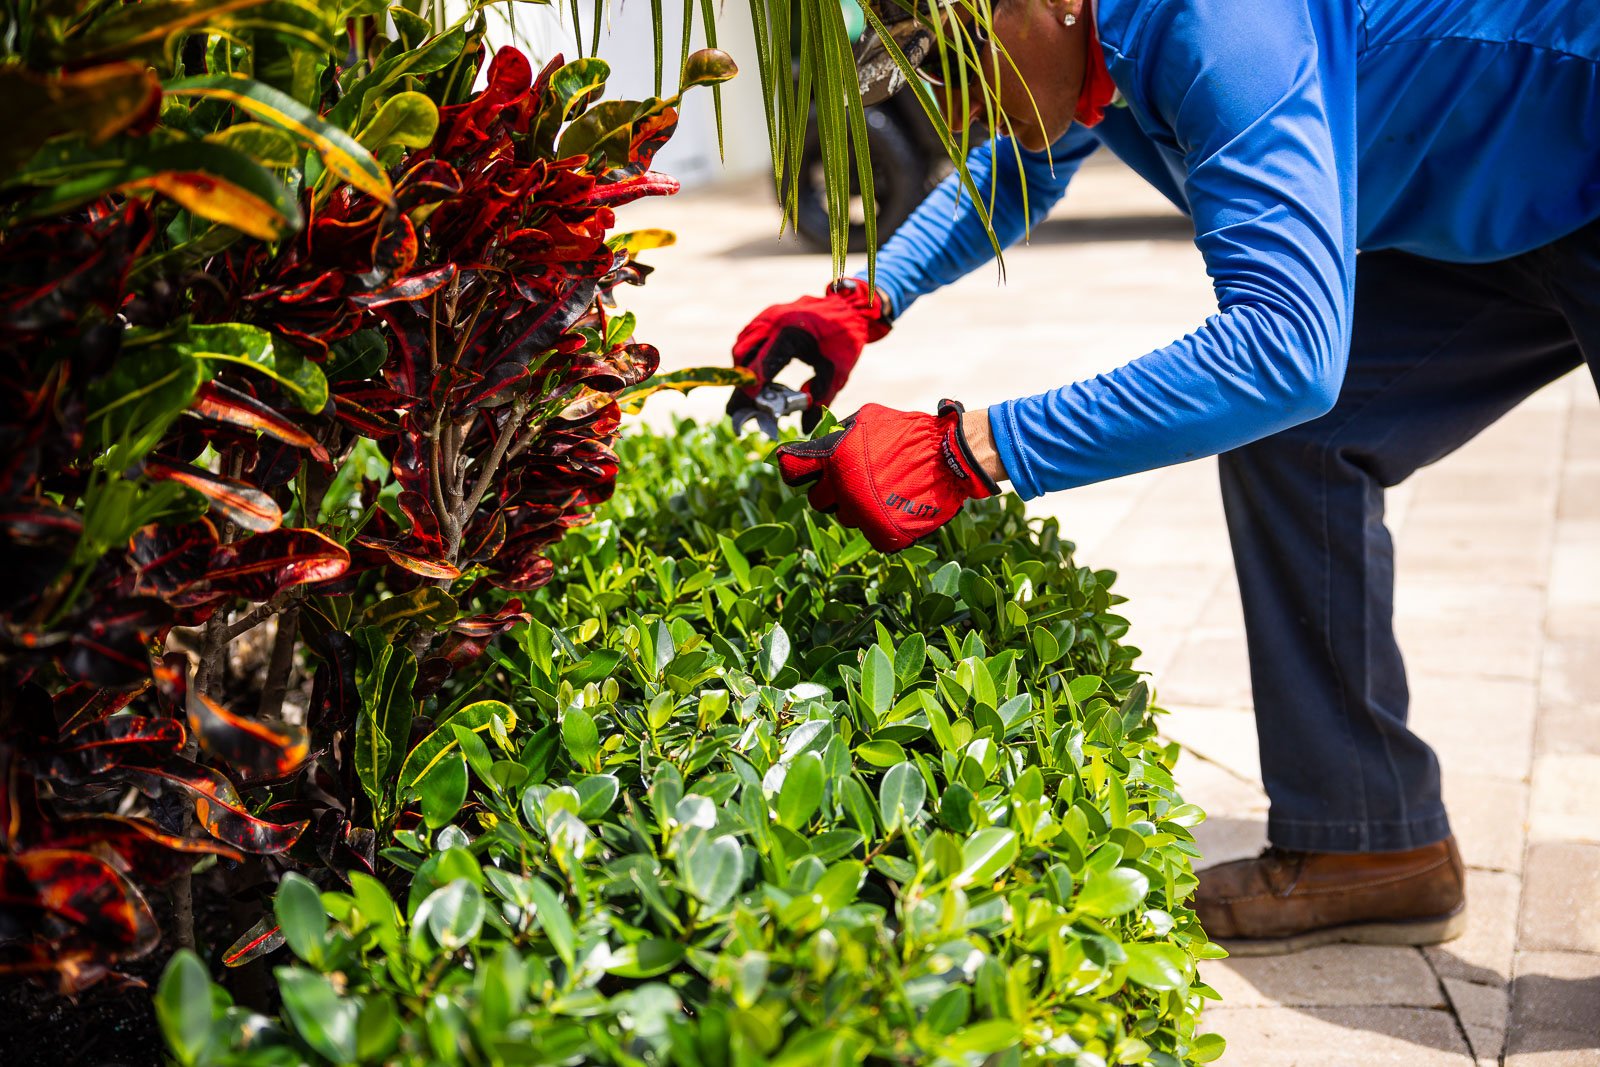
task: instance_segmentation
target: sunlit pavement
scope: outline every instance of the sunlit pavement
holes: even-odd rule
[[[1398,621],[1411,675],[1414,723],[1441,755],[1452,819],[1469,867],[1471,921],[1466,937],[1437,949],[1327,947],[1289,958],[1209,964],[1205,976],[1225,997],[1206,1022],[1230,1040],[1229,1064],[1509,1064],[1521,1067],[1600,1064],[1600,624],[1600,410],[1590,378],[1580,373],[1538,394],[1467,447],[1390,493],[1389,516],[1399,553]],[[1063,206],[1008,258],[1006,284],[989,268],[915,305],[886,340],[870,348],[837,405],[842,413],[870,401],[929,411],[945,395],[976,408],[1103,371],[1184,334],[1214,310],[1211,288],[1182,217],[1119,166],[1086,166]],[[1165,731],[1187,749],[1179,769],[1186,794],[1212,816],[1199,832],[1210,863],[1252,854],[1264,843],[1264,819],[1240,614],[1212,460],[1078,490],[1036,502],[1038,513],[1059,516],[1085,565],[1116,570],[1136,643],[1166,708]],[[829,278],[829,260],[778,234],[778,215],[764,184],[741,183],[622,209],[618,229],[658,226],[677,231],[680,244],[645,255],[659,269],[645,288],[624,297],[640,318],[639,337],[660,346],[665,370],[724,362],[738,328],[765,305],[820,291]],[[720,416],[724,394],[652,399],[649,419]]]

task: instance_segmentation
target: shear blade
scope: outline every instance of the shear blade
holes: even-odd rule
[[[779,435],[778,418],[803,410],[807,405],[807,396],[802,392],[790,389],[775,383],[769,383],[755,396],[729,414],[736,433],[742,433],[749,422],[754,420],[758,429],[769,439],[776,440]]]

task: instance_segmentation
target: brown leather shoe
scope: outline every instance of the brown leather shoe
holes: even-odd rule
[[[1452,838],[1421,848],[1395,852],[1341,853],[1299,852],[1268,848],[1259,857],[1220,865],[1200,872],[1195,909],[1209,936],[1236,956],[1278,955],[1335,942],[1405,945],[1435,944],[1459,936],[1465,929],[1464,867]]]

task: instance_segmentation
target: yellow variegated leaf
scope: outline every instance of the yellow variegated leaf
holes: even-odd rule
[[[225,100],[261,121],[285,130],[312,146],[329,172],[337,178],[373,195],[386,204],[394,203],[394,193],[387,174],[368,150],[346,132],[327,122],[286,93],[251,79],[226,75],[207,75],[177,81],[166,86],[166,94]]]

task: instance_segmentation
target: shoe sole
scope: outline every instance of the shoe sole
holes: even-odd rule
[[[1466,911],[1464,906],[1449,915],[1432,919],[1362,923],[1326,928],[1280,938],[1264,939],[1222,939],[1217,942],[1234,957],[1258,957],[1290,954],[1318,946],[1341,943],[1404,946],[1421,946],[1442,943],[1461,936],[1466,930]]]

